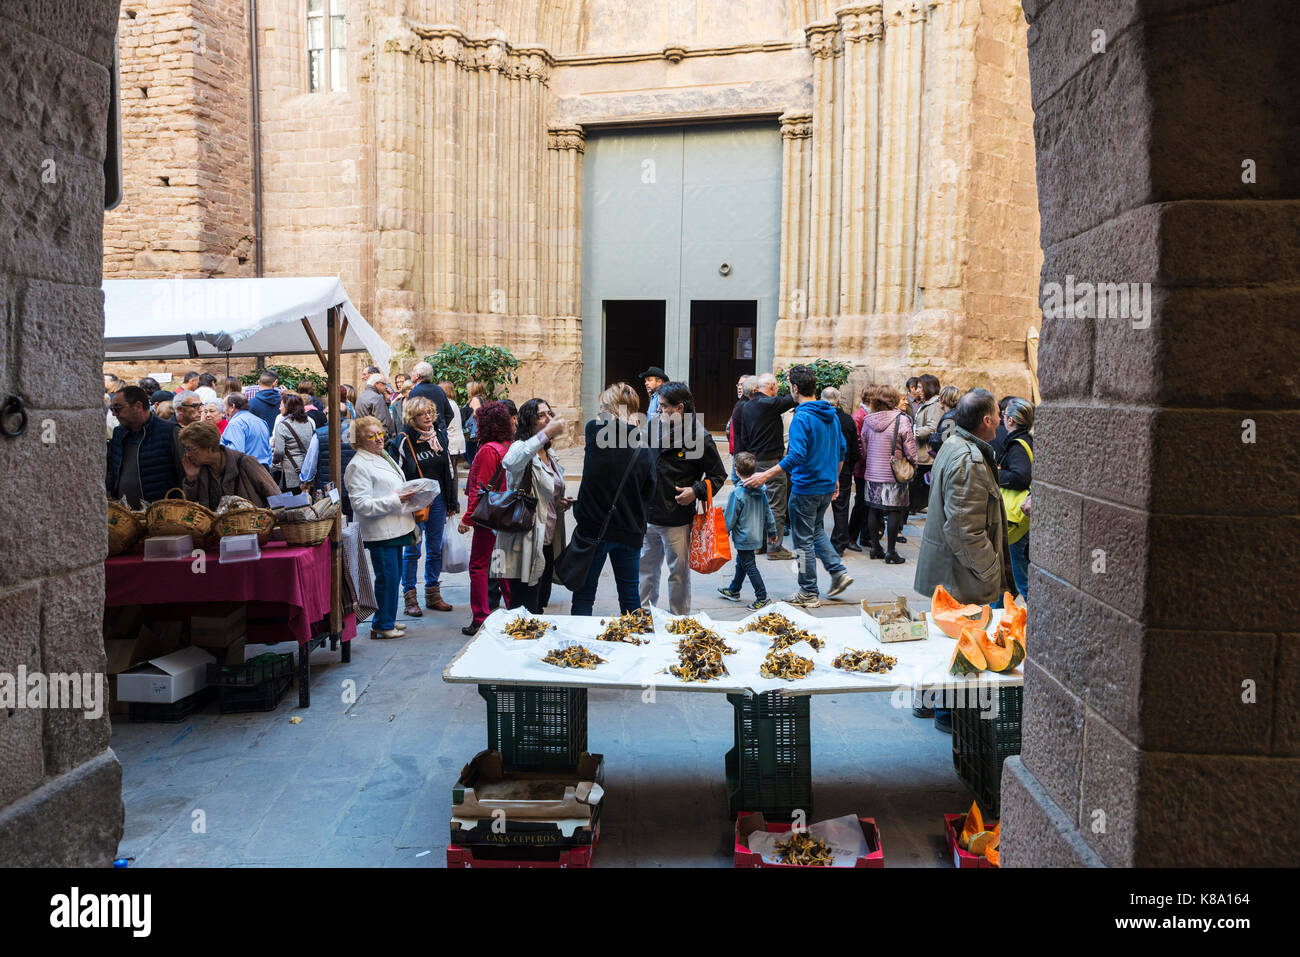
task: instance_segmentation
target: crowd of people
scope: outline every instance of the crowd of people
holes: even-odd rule
[[[942,583],[959,601],[998,604],[1004,591],[1026,596],[1034,406],[1022,397],[995,398],[983,388],[963,392],[928,373],[908,380],[903,391],[885,383],[864,387],[850,415],[838,388],[818,389],[813,369],[799,364],[786,372],[786,395],[772,372],[741,377],[727,431],[731,473],[697,413],[690,387],[654,366],[641,375],[645,398],[629,382],[613,382],[599,397],[599,412],[585,424],[582,481],[574,498],[552,444],[570,427],[544,398],[491,400],[482,384],[469,382],[463,408],[452,382],[435,382],[431,365],[422,362],[392,379],[370,366],[361,392],[339,387],[344,512],[358,521],[374,567],[378,605],[372,638],[400,637],[399,595],[410,618],[423,615],[417,581],[424,556],[424,609],[452,612],[441,591],[443,545],[448,531],[469,537],[470,622],[460,630],[472,636],[500,603],[541,614],[549,603],[557,563],[572,540],[584,543],[585,574],[574,580],[573,615],[591,615],[599,580],[608,558],[622,612],[658,603],[666,565],[668,609],[684,615],[692,606],[691,527],[699,506],[732,482],[724,517],[734,548],[734,578],[717,593],[739,603],[746,580],[753,591],[752,610],[771,603],[756,557],[797,561],[798,590],[785,601],[808,609],[822,604],[818,565],[829,575],[826,596],[841,595],[853,582],[841,556],[851,550],[892,565],[907,561],[898,551],[909,515],[925,515],[913,587],[926,596]],[[223,495],[239,495],[261,506],[277,492],[323,490],[330,474],[327,408],[308,381],[288,390],[269,369],[251,386],[227,377],[218,401],[214,376],[187,372],[176,394],[147,379],[133,386],[105,376],[109,436],[107,490],[135,508],[179,487],[187,497],[213,508]],[[408,482],[431,479],[437,491],[430,506],[412,513]],[[490,517],[508,501],[516,516],[508,527]],[[467,464],[464,511],[460,504],[459,467]]]

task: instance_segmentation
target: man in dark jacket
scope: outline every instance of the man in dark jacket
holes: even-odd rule
[[[662,566],[666,558],[669,572],[669,601],[672,614],[689,614],[691,599],[689,556],[690,525],[698,502],[707,501],[706,480],[716,492],[726,480],[726,472],[713,440],[696,415],[690,390],[685,383],[670,382],[659,389],[659,415],[650,423],[652,447],[657,448],[655,463],[655,488],[647,505],[647,529],[640,559],[640,598],[642,606],[657,604]]]
[[[277,386],[278,382],[278,376],[275,372],[267,370],[263,372],[259,378],[259,389],[249,401],[249,411],[260,418],[266,424],[268,431],[273,434],[275,422],[280,413],[280,407],[282,395]]]
[[[846,549],[861,551],[861,547],[849,536],[849,517],[852,500],[853,469],[861,455],[860,438],[851,416],[840,407],[840,391],[829,386],[821,392],[821,399],[834,407],[840,427],[846,441],[846,450],[838,478],[838,494],[832,503],[833,529],[830,540],[833,548],[842,555]]]
[[[737,452],[746,450],[756,457],[756,472],[770,471],[772,477],[764,486],[776,521],[776,535],[778,542],[783,538],[787,524],[787,503],[789,491],[789,476],[780,470],[771,471],[785,454],[785,431],[782,415],[796,405],[793,395],[778,396],[778,383],[770,372],[757,376],[751,397],[740,410],[740,424],[735,447]],[[767,553],[768,560],[790,560],[795,556],[781,544],[774,549],[768,548]]]
[[[445,449],[447,445],[447,428],[454,414],[447,396],[440,386],[434,380],[434,372],[430,363],[422,361],[414,366],[411,373],[412,388],[407,398],[424,397],[433,402],[437,411],[435,426],[439,445]],[[400,431],[403,423],[395,423],[395,430]]]
[[[143,504],[160,500],[172,489],[181,487],[182,472],[181,459],[183,454],[174,420],[163,419],[152,413],[148,394],[138,386],[127,386],[114,394],[110,409],[119,422],[109,442],[107,457],[106,490],[110,499],[125,498],[130,508],[137,509]]]

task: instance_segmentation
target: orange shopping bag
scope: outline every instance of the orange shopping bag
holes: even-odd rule
[[[695,571],[708,574],[717,571],[732,559],[723,510],[713,506],[711,482],[705,479],[707,494],[704,511],[693,515],[689,546],[689,566]]]

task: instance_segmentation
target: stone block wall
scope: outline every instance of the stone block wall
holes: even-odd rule
[[[1135,317],[1113,307],[1044,320],[1040,355],[1043,397],[1036,429],[1035,501],[1022,755],[1004,768],[1002,861],[1008,865],[1190,866],[1203,864],[1211,847],[1215,866],[1291,865],[1300,857],[1300,840],[1290,822],[1300,779],[1296,712],[1300,601],[1292,581],[1300,560],[1300,469],[1297,465],[1300,381],[1295,375],[1300,251],[1300,80],[1288,55],[1300,42],[1300,7],[1270,0],[1147,0],[1125,3],[1027,2],[1045,283],[1084,292],[1083,283],[1135,283],[1150,307]]]
[[[73,0],[59,5],[16,1],[0,9],[0,167],[0,396],[20,395],[31,417],[25,435],[0,438],[0,472],[6,480],[0,503],[0,568],[0,673],[15,679],[19,668],[45,674],[104,673],[102,638],[104,539],[94,534],[103,522],[104,445],[100,401],[103,315],[100,295],[105,147],[117,4]],[[0,864],[11,866],[104,866],[112,862],[122,833],[121,769],[110,748],[108,712],[92,721],[83,710],[7,707],[0,714]]]

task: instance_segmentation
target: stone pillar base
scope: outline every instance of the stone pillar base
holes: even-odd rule
[[[0,810],[0,865],[16,867],[108,867],[116,856],[124,828],[124,811],[121,788],[121,767],[113,751],[109,749],[64,774],[54,778],[15,803]]]
[[[999,848],[1001,865],[1008,867],[1105,867],[1104,862],[1086,842],[1070,820],[1033,775],[1024,767],[1020,756],[1012,756],[1004,762],[1001,781],[1001,809],[1002,837]]]

